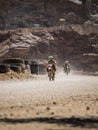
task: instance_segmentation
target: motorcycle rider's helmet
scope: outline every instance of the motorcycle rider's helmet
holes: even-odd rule
[[[51,60],[55,58],[53,56],[49,56],[48,59]]]
[[[70,62],[68,61],[67,59],[65,62],[66,64]]]

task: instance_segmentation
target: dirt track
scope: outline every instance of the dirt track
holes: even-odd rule
[[[57,75],[55,81],[48,81],[48,77],[46,76],[41,76],[37,79],[32,80],[14,81],[5,81],[7,82],[0,81],[0,130],[15,129],[19,130],[26,129],[31,130],[29,129],[36,130],[62,130],[90,130],[88,129],[94,130],[98,130],[98,77],[90,76],[85,76],[73,75],[65,76],[67,75],[61,73]]]

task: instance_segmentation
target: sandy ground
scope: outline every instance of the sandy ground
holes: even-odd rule
[[[58,73],[56,77],[55,81],[48,81],[48,79],[47,75],[43,76],[39,76],[38,79],[21,80],[13,81],[14,80],[8,81],[0,81],[0,130],[98,130],[98,77],[96,76],[89,76],[71,75],[67,76],[62,73]]]

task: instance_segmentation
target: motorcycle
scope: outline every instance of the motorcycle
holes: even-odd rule
[[[68,76],[70,72],[70,68],[71,67],[68,66],[64,67],[64,71],[66,74]]]
[[[49,65],[47,69],[49,80],[50,81],[55,79],[55,69],[53,65]]]

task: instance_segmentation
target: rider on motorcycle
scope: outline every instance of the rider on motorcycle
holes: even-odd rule
[[[53,66],[56,72],[56,61],[53,56],[49,56],[48,59],[48,67],[49,65],[53,65]]]
[[[64,63],[63,67],[65,68],[63,69],[68,69],[66,68],[70,69],[70,64],[68,60],[67,59]]]

